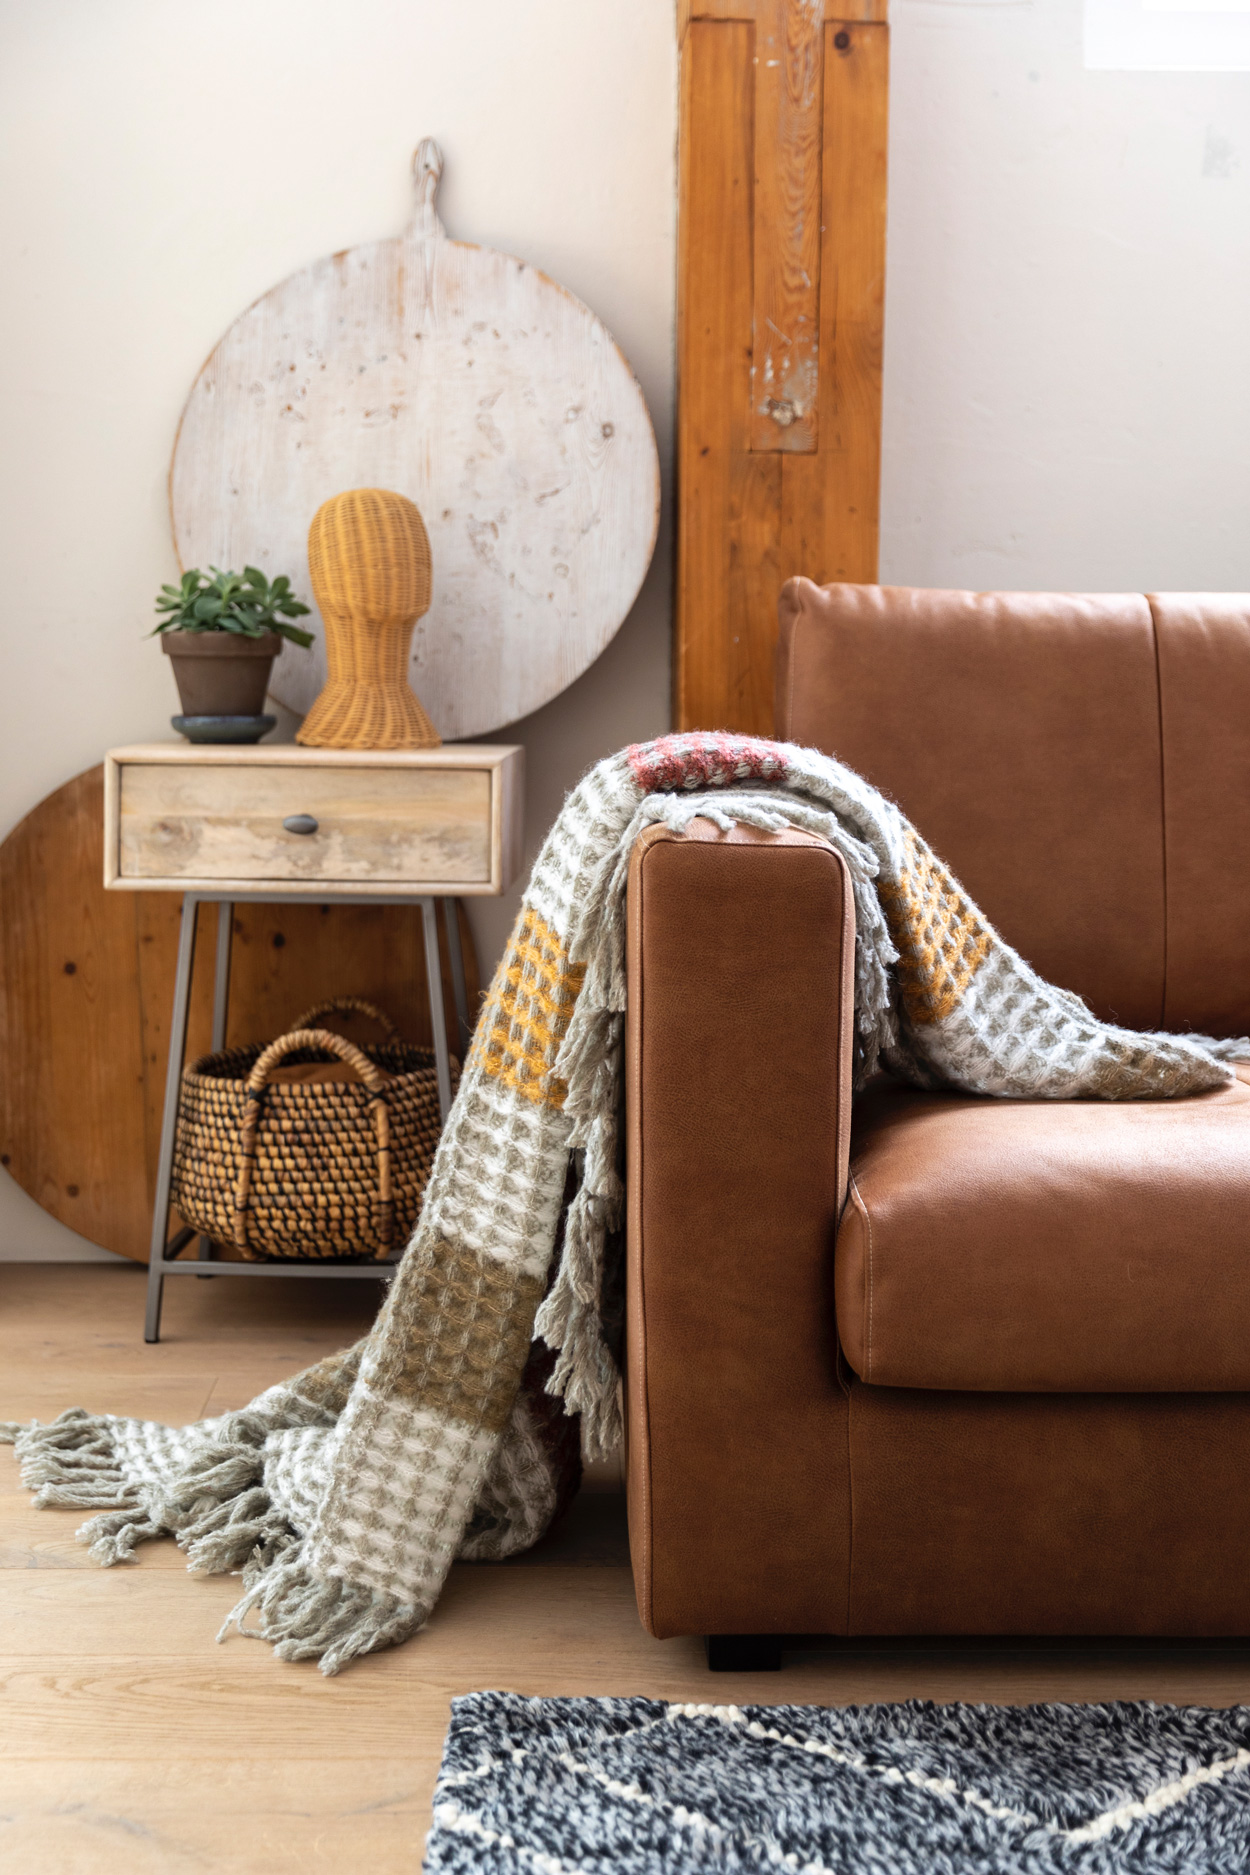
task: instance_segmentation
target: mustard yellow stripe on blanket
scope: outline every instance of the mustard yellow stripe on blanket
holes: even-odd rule
[[[551,983],[553,1000],[558,1004],[571,1003],[575,998],[584,974],[584,966],[570,967],[564,958],[552,959],[536,945],[517,941],[506,958],[507,974],[512,981],[532,980],[529,972],[538,972],[538,988],[545,983]],[[568,986],[571,981],[574,985],[570,994]]]
[[[520,912],[511,942],[498,968],[479,1023],[472,1058],[487,1074],[531,1100],[559,1110],[566,1099],[567,1086],[551,1072],[585,977],[585,965],[571,965],[567,951],[552,927],[531,909]]]
[[[941,1021],[954,1011],[993,947],[993,933],[961,893],[949,872],[911,829],[905,840],[905,864],[898,883],[879,882],[879,898],[895,945],[899,952],[898,982],[906,1014],[914,1025],[923,1026]]]

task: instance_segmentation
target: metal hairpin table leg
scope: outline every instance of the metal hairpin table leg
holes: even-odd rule
[[[339,1264],[322,1259],[294,1258],[282,1261],[233,1262],[216,1255],[217,1245],[201,1237],[198,1255],[179,1259],[198,1233],[186,1226],[168,1241],[174,1151],[199,907],[207,901],[219,905],[213,1023],[213,1051],[225,1046],[228,1010],[234,899],[219,898],[210,892],[185,894],[180,933],[148,1281],[145,1341],[159,1340],[164,1278],[175,1273],[205,1280],[221,1277],[274,1278],[376,1279],[389,1284],[400,1257],[380,1262]],[[420,899],[429,966],[427,975],[441,1115],[444,1120],[451,1104],[451,1076],[443,997],[436,900]],[[241,895],[249,903],[285,903],[287,894],[260,892]],[[395,903],[393,896],[364,894],[335,902],[361,904]]]
[[[186,894],[183,898],[159,1158],[151,1240],[145,1328],[145,1341],[151,1343],[159,1340],[174,1147],[181,1074],[185,1046],[189,998],[199,902],[195,894]]]
[[[225,1046],[228,1010],[233,916],[233,903],[222,899],[217,906],[217,934],[215,956],[214,995],[211,1047],[212,1053],[219,1053]],[[198,1261],[209,1261],[213,1259],[213,1242],[205,1235],[201,1235],[198,1244]]]
[[[427,986],[434,1048],[441,1121],[445,1124],[451,1104],[450,1062],[444,1008],[436,901],[431,897],[424,897],[419,900],[422,910]]]
[[[454,997],[458,1028],[459,1053],[462,1064],[471,1038],[468,1016],[463,947],[460,919],[460,900],[446,897],[442,902],[447,933]]]
[[[218,905],[218,920],[215,965],[214,1000],[211,1048],[214,1053],[225,1047],[232,949],[233,903],[227,900],[219,900]]]

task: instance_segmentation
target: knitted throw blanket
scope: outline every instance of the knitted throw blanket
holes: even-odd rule
[[[624,895],[630,849],[650,821],[681,827],[696,815],[768,828],[799,827],[824,837],[846,858],[855,895],[857,1083],[883,1063],[914,1082],[1006,1097],[1127,1099],[1184,1095],[1231,1081],[1227,1060],[1250,1053],[1248,1043],[1130,1032],[1096,1021],[1076,996],[1048,985],[1001,940],[896,807],[842,765],[811,750],[722,734],[688,734],[634,747],[597,765],[571,795],[541,852],[483,1011],[437,1155],[417,1228],[371,1333],[354,1347],[263,1393],[244,1410],[182,1429],[72,1410],[48,1426],[3,1426],[41,1503],[101,1510],[79,1533],[102,1564],[126,1560],[142,1539],[172,1534],[197,1572],[242,1571],[243,1596],[227,1622],[271,1641],[284,1659],[315,1657],[330,1674],[356,1655],[407,1638],[426,1621],[453,1559],[502,1557],[541,1535],[570,1485],[570,1437],[578,1428],[591,1453],[612,1449],[621,1431],[612,1301],[619,1294],[622,1203],[618,1137],[624,1004]]]

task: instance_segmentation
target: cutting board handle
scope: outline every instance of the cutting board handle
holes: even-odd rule
[[[446,232],[436,211],[435,200],[443,169],[443,156],[438,144],[433,138],[425,138],[418,145],[413,157],[413,174],[415,190],[414,209],[409,231],[410,238],[425,241],[435,241],[445,238]]]

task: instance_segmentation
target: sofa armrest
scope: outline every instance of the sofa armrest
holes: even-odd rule
[[[853,1011],[854,905],[845,862],[827,843],[797,831],[775,834],[696,821],[684,835],[656,826],[642,835],[632,856],[628,898],[627,1134],[628,1232],[626,1388],[627,1466],[631,1551],[640,1612],[651,1633],[845,1632],[849,1545],[849,1490],[845,1395],[839,1379],[832,1285],[834,1240],[847,1180]]]

